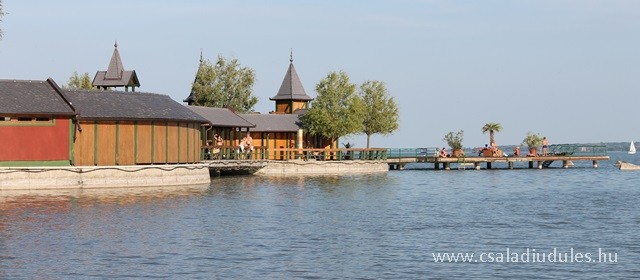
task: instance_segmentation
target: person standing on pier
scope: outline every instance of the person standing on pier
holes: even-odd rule
[[[548,144],[549,146],[548,139],[545,137],[543,137],[542,144],[542,148],[543,156],[547,156],[548,154]]]

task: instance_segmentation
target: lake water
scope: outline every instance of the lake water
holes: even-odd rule
[[[0,279],[92,279],[115,278],[262,279],[423,279],[429,278],[516,279],[582,279],[637,278],[640,274],[640,172],[623,172],[613,168],[614,160],[621,159],[640,164],[639,157],[611,152],[612,160],[593,170],[590,162],[572,169],[458,170],[445,171],[423,170],[428,166],[416,164],[403,171],[391,171],[387,174],[319,177],[268,178],[251,176],[215,178],[210,186],[182,188],[143,188],[132,190],[77,190],[59,192],[3,193],[0,197]],[[445,254],[474,254],[470,262],[434,261]]]

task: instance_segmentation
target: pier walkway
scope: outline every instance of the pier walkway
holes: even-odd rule
[[[433,163],[435,171],[441,169],[450,170],[453,164],[458,169],[465,169],[469,167],[477,170],[481,170],[481,164],[485,165],[486,169],[492,169],[492,164],[496,162],[507,163],[507,169],[514,169],[515,163],[526,162],[529,168],[535,168],[540,169],[549,167],[555,162],[559,162],[563,168],[569,168],[575,161],[591,161],[593,168],[598,168],[598,162],[610,159],[606,152],[606,146],[602,145],[586,145],[564,144],[562,145],[551,145],[549,148],[548,156],[544,156],[494,157],[477,156],[479,151],[470,150],[466,151],[467,156],[459,157],[437,157],[437,148],[395,149],[389,149],[387,156],[387,161],[391,170],[403,170],[406,164],[411,163]]]

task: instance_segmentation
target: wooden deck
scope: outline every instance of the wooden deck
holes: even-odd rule
[[[598,161],[610,160],[609,156],[556,156],[518,157],[463,157],[459,158],[453,157],[448,157],[444,158],[425,156],[423,157],[414,157],[388,158],[387,161],[391,169],[403,170],[406,164],[419,162],[428,163],[433,163],[436,170],[441,169],[450,170],[452,165],[465,166],[471,166],[476,170],[480,170],[483,162],[487,169],[492,169],[492,163],[497,162],[507,163],[508,169],[513,169],[515,163],[524,162],[528,162],[528,168],[536,168],[541,169],[548,166],[555,161],[562,162],[562,168],[569,168],[573,162],[580,161],[591,161],[593,168],[598,168]]]

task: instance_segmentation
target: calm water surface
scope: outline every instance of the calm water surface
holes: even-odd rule
[[[210,186],[182,188],[144,188],[133,190],[80,190],[60,192],[0,193],[0,279],[186,278],[193,279],[329,279],[342,278],[365,279],[424,279],[429,278],[578,279],[637,278],[640,274],[640,172],[622,172],[613,168],[613,162],[619,158],[638,163],[639,157],[613,153],[611,162],[601,162],[599,169],[590,169],[590,163],[572,169],[463,171],[442,171],[424,170],[426,165],[409,166],[414,170],[391,171],[387,174],[319,177],[268,178],[251,176],[215,178]],[[473,262],[434,262],[434,255],[446,253],[474,253]],[[534,261],[538,257],[555,254],[555,261]],[[599,249],[607,257],[616,257],[616,262],[599,260]],[[508,261],[507,249],[519,262]],[[486,261],[492,256],[495,262],[480,262],[481,253]],[[592,262],[584,262],[588,253]]]

